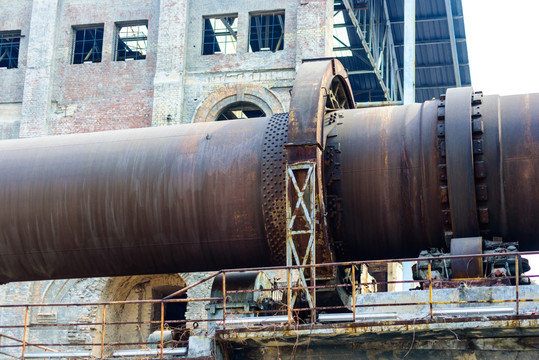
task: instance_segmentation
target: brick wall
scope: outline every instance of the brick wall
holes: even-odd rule
[[[20,121],[22,112],[22,104],[27,55],[26,51],[28,46],[30,22],[32,6],[32,0],[21,1],[0,3],[0,31],[6,31],[21,30],[21,35],[25,35],[20,40],[20,49],[18,63],[18,68],[6,69],[0,69],[0,139],[19,138]]]
[[[185,68],[185,35],[188,30],[186,26],[186,21],[188,13],[188,0],[160,0],[160,15],[159,36],[157,46],[157,63],[154,81],[153,108],[152,126],[176,124],[181,122]]]
[[[0,103],[22,103],[24,83],[24,76],[26,68],[26,52],[28,45],[31,13],[32,7],[32,0],[20,1],[6,1],[0,2],[0,31],[7,31],[20,30],[23,36],[20,43],[20,50],[18,68],[10,69],[0,69]],[[0,109],[0,118],[2,113]]]
[[[49,134],[58,134],[97,131],[151,126],[153,85],[156,62],[156,55],[159,24],[159,1],[134,0],[126,1],[103,0],[98,2],[66,0],[61,8],[57,30],[54,83],[51,96],[52,106],[49,123]],[[146,60],[113,62],[116,27],[115,22],[148,20],[148,47]],[[103,54],[101,63],[71,64],[71,56],[73,36],[72,25],[104,24]]]

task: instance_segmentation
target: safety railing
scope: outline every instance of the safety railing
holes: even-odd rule
[[[0,304],[0,358],[46,358],[155,358],[165,358],[171,356],[182,356],[187,354],[188,334],[194,331],[186,326],[194,320],[165,320],[165,308],[167,304],[183,302],[197,302],[222,301],[222,298],[168,299],[95,302],[22,304]],[[137,319],[122,321],[108,320],[108,315],[130,307],[139,307],[141,306],[157,306],[159,310],[159,320]],[[41,323],[36,321],[39,309],[55,310],[59,313],[63,313],[67,321],[57,321]],[[92,320],[80,322],[69,320],[77,317],[61,309],[70,309],[72,313],[77,314],[76,308],[84,308],[95,315]],[[181,295],[193,287],[215,277],[218,273],[179,291],[174,296]],[[158,338],[145,340],[152,332],[151,328],[157,329]],[[174,330],[180,335],[175,338],[170,335]],[[7,323],[22,317],[22,322]],[[83,342],[76,337],[82,333]],[[197,324],[207,319],[196,319]],[[128,338],[140,338],[132,341]],[[29,337],[32,332],[34,340]],[[126,335],[130,331],[132,335]],[[32,311],[34,316],[32,321]]]
[[[293,325],[310,322],[310,316],[302,316],[302,313],[329,313],[318,317],[317,322],[332,321],[347,322],[400,320],[396,313],[373,313],[372,308],[414,308],[407,312],[416,322],[417,316],[417,306],[428,308],[428,314],[422,318],[433,321],[435,317],[452,316],[460,316],[462,320],[476,316],[536,316],[538,310],[528,311],[524,315],[520,308],[522,303],[539,302],[539,293],[532,293],[531,297],[521,298],[521,278],[537,278],[539,275],[519,275],[522,257],[539,254],[539,252],[518,252],[504,253],[495,253],[394,259],[386,260],[341,262],[321,264],[311,264],[281,267],[252,268],[223,270],[223,302],[237,294],[253,292],[284,291],[282,306],[277,309],[267,309],[227,312],[223,305],[223,321],[216,324],[221,329],[244,327],[275,325]],[[348,279],[356,279],[357,272],[364,265],[369,266],[377,264],[402,263],[408,262],[427,263],[427,278],[422,280],[377,281],[376,285],[415,284],[428,292],[428,296],[419,296],[413,301],[396,301],[397,297],[389,297],[371,296],[367,301],[357,302],[361,293],[358,289],[365,289],[373,286],[372,282],[350,281],[346,283],[322,285],[318,282],[311,286],[299,286],[300,281],[293,281],[294,270],[299,278],[299,272],[313,273],[312,269],[331,268],[348,269]],[[514,260],[514,274],[508,274],[501,277],[492,277],[487,274],[483,277],[459,279],[449,279],[433,278],[432,266],[433,262],[485,258]],[[241,290],[227,289],[226,274],[241,272],[260,271],[270,272],[279,270],[286,271],[286,281],[273,288]],[[512,290],[499,293],[500,298],[484,299],[476,295],[475,298],[464,300],[452,299],[446,300],[434,298],[434,291],[446,288],[479,288],[483,286],[498,286],[509,285],[504,288]],[[324,305],[302,306],[291,301],[299,293],[333,289],[345,290],[349,295],[350,302],[340,305]],[[443,309],[439,307],[445,305],[459,307],[466,305],[490,305],[512,304],[514,308],[487,308]],[[336,315],[330,315],[340,311],[344,312]],[[263,315],[263,319],[256,320]]]
[[[275,267],[236,269],[219,271],[162,299],[74,303],[0,304],[0,357],[13,358],[130,358],[145,357],[162,358],[188,354],[188,335],[207,334],[216,331],[256,327],[294,327],[306,322],[313,326],[311,313],[317,313],[316,322],[338,322],[407,321],[400,315],[406,312],[415,319],[421,317],[427,321],[446,316],[460,316],[464,319],[476,316],[536,316],[537,306],[528,304],[539,302],[539,293],[527,291],[523,297],[521,279],[526,275],[518,276],[522,257],[539,254],[539,252],[523,252],[414,258],[368,261],[343,262]],[[485,286],[485,278],[445,279],[433,277],[432,263],[447,260],[478,258],[499,259],[514,262],[514,275],[507,271],[506,276],[490,278],[490,285],[503,285],[499,294],[485,298],[478,296],[467,299],[449,297],[447,287]],[[417,284],[423,291],[400,292],[403,296],[386,296],[376,292],[365,267],[395,263],[415,262],[427,265],[427,278],[422,280],[399,280],[377,281],[375,286],[402,284]],[[177,302],[220,304],[222,311],[215,316],[202,315],[198,318],[181,320],[165,319],[166,304]],[[271,273],[282,278],[267,288],[235,288],[234,282],[228,280],[233,274],[253,271]],[[194,298],[176,298],[191,289],[213,280],[218,276],[222,277],[221,296]],[[119,320],[109,314],[117,314],[119,308],[138,307],[143,306],[158,307],[159,320],[141,317]],[[302,292],[314,291],[322,292],[338,292],[343,304],[323,303],[308,306],[302,299]],[[281,300],[265,297],[248,307],[235,304],[235,297],[257,293],[278,294]],[[314,273],[313,268],[319,269],[318,274],[340,273],[341,283],[318,281],[312,286],[309,282],[308,275]],[[36,322],[39,309],[53,309],[65,315],[49,323]],[[68,310],[83,307],[89,315],[87,321],[74,321]],[[300,286],[300,271],[307,275],[307,286]],[[145,340],[152,331],[158,338]],[[474,305],[490,305],[490,308],[473,308]],[[196,327],[206,322],[205,330]],[[512,307],[491,307],[505,304]],[[316,296],[320,303],[324,296]],[[395,309],[411,309],[403,312]],[[440,306],[450,306],[446,310]],[[528,307],[522,310],[523,303]]]

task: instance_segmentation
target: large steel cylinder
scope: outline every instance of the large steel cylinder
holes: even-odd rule
[[[271,118],[252,119],[5,141],[0,142],[0,281],[9,281],[195,271],[270,265],[276,242],[284,240],[284,223],[286,116],[278,115]],[[466,216],[476,217],[478,227],[465,229],[488,238],[499,236],[506,241],[519,241],[521,250],[537,249],[539,194],[539,95],[521,95],[508,97],[484,97],[480,104],[470,103],[471,113],[462,113],[469,119],[472,166],[459,166],[460,158],[449,151],[459,144],[447,121],[461,112],[449,102],[435,101],[396,107],[344,110],[334,113],[338,123],[327,140],[325,178],[331,240],[336,244],[337,260],[416,256],[422,249],[446,246],[447,237],[455,236],[455,223],[462,223]],[[455,211],[454,203],[476,205],[475,213]],[[458,183],[455,168],[464,179],[472,178],[472,183]],[[472,192],[449,191],[467,185]]]
[[[0,143],[0,280],[7,281],[191,271],[262,265],[269,265],[268,249],[265,239],[260,190],[262,153],[267,117],[245,121],[212,122],[178,126],[117,131],[6,141]]]
[[[431,248],[448,248],[450,237],[481,236],[487,239],[500,236],[504,241],[519,242],[519,250],[536,250],[539,246],[539,192],[537,186],[539,180],[539,93],[504,97],[488,96],[471,105],[472,115],[456,113],[465,118],[471,138],[452,139],[458,147],[463,147],[471,141],[471,166],[461,166],[461,171],[451,174],[448,168],[451,156],[459,167],[464,158],[455,155],[455,148],[448,148],[447,118],[449,102],[432,101],[404,106],[341,111],[337,135],[330,138],[327,145],[340,149],[340,188],[330,188],[342,200],[339,225],[344,229],[334,231],[338,240],[345,245],[340,259],[359,259],[416,257],[421,250]],[[455,234],[455,221],[467,222],[461,211],[457,214],[453,202],[470,203],[477,207],[475,213],[465,212],[466,217],[476,217],[477,225],[461,235]],[[465,179],[468,174],[471,179],[468,191],[451,193],[451,184]]]

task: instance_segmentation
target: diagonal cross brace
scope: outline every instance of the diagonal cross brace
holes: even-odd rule
[[[287,166],[287,201],[286,205],[287,215],[287,266],[300,265],[307,265],[310,259],[311,264],[315,264],[315,233],[316,229],[315,220],[316,209],[315,196],[315,162],[302,162]],[[309,235],[309,240],[304,255],[300,259],[294,238],[298,235]],[[305,268],[300,268],[298,272],[299,277],[298,282],[301,287],[307,287],[307,281],[305,277]],[[296,175],[297,173],[307,171],[304,184],[300,187]],[[315,307],[315,302],[314,295],[312,296],[309,291],[306,291],[306,297],[310,307]],[[305,229],[296,229],[298,217],[305,220]],[[306,202],[304,196],[307,189],[310,189],[310,201],[308,206]],[[289,190],[293,190],[297,199],[293,207]],[[311,268],[311,282],[315,280],[315,269]],[[297,292],[293,296],[289,305],[294,304],[297,297]]]

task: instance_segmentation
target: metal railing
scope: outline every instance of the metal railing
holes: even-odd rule
[[[324,312],[335,315],[324,317],[330,321],[348,322],[397,320],[393,313],[374,313],[372,309],[383,309],[399,307],[412,307],[411,312],[421,309],[429,309],[424,321],[433,321],[438,316],[451,316],[460,311],[464,319],[475,312],[472,308],[441,310],[440,305],[450,305],[457,307],[463,304],[476,305],[511,304],[514,308],[497,308],[480,312],[480,316],[495,316],[504,311],[510,311],[510,316],[538,316],[534,314],[523,314],[521,310],[522,303],[539,302],[539,292],[521,298],[521,278],[518,274],[522,256],[535,255],[539,252],[521,252],[397,259],[370,261],[359,261],[258,268],[234,269],[218,271],[197,282],[169,295],[162,299],[71,303],[7,304],[0,305],[4,319],[15,317],[6,313],[12,310],[23,319],[19,324],[0,324],[0,355],[21,359],[33,357],[36,349],[52,357],[91,357],[103,359],[113,357],[165,357],[181,350],[182,354],[186,353],[188,345],[187,339],[173,340],[164,337],[171,326],[187,334],[196,332],[198,323],[206,323],[210,329],[235,331],[244,328],[270,325],[274,328],[297,326],[303,322],[312,325],[311,314]],[[434,293],[447,285],[478,284],[486,278],[447,279],[435,279],[432,275],[432,265],[433,261],[484,257],[514,259],[515,274],[502,278],[514,285],[503,287],[508,290],[500,298],[459,300],[435,299]],[[395,262],[416,262],[427,263],[428,278],[424,280],[404,280],[382,281],[377,284],[418,284],[428,295],[425,300],[403,301],[388,300],[376,295],[362,296],[360,289],[367,289],[373,283],[356,281],[357,270],[363,265],[386,264]],[[192,304],[197,302],[222,304],[222,315],[212,318],[203,315],[200,319],[165,320],[165,308],[168,303],[187,302]],[[38,323],[31,321],[32,310],[38,308],[65,308],[84,307],[93,309],[93,319],[86,322],[71,321],[50,323]],[[274,284],[271,288],[235,289],[226,282],[230,274],[253,271],[286,273],[286,281]],[[283,294],[282,301],[271,307],[239,310],[228,305],[238,293],[279,292]],[[349,296],[349,302],[340,305],[304,306],[299,300],[293,304],[291,298],[300,299],[302,292],[329,290],[341,290]],[[119,307],[140,306],[145,304],[159,307],[159,320],[141,319],[134,321],[118,321],[107,319],[109,313]],[[350,281],[337,284],[320,282],[301,285],[299,273],[314,273],[313,268],[347,269]],[[158,327],[160,341],[113,341],[114,335],[125,331],[127,326],[136,326],[140,333],[142,327]],[[222,297],[176,298],[191,289],[213,280],[216,276],[222,276]],[[61,341],[60,334],[66,336],[85,327],[89,341]],[[32,331],[37,341],[29,341],[29,335]],[[51,331],[52,327],[57,331],[55,336]],[[49,330],[44,334],[38,334],[42,330]],[[58,339],[46,342],[47,338]],[[323,321],[321,316],[315,322]],[[131,352],[124,350],[131,347]]]

